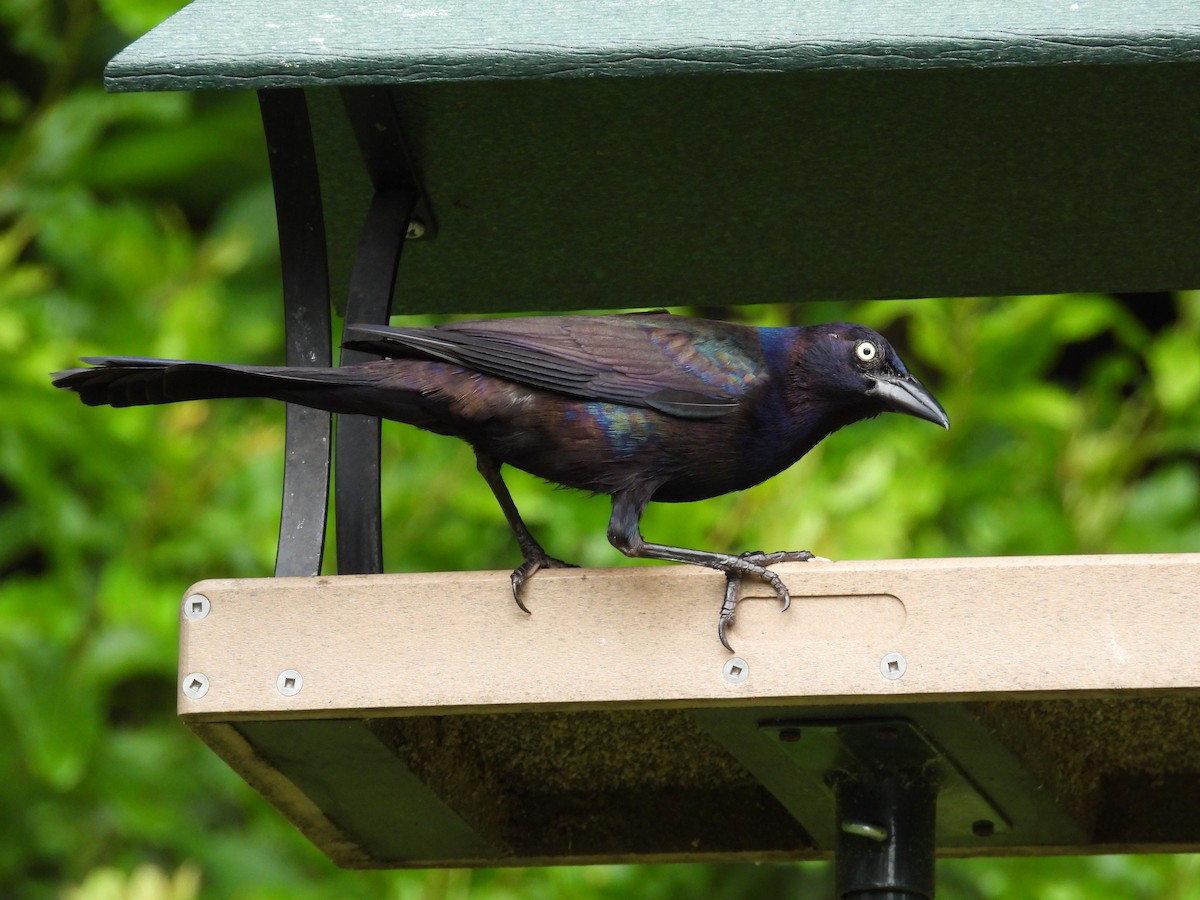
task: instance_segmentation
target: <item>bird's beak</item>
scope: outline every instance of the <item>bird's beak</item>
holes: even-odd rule
[[[892,411],[906,414],[932,422],[948,429],[949,421],[944,409],[927,389],[911,375],[902,376],[888,375],[872,375],[873,386],[866,392],[868,396],[877,397]]]

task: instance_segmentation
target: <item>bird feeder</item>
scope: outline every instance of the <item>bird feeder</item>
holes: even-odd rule
[[[839,891],[932,893],[935,857],[1200,849],[1194,806],[1200,801],[1200,632],[1193,626],[1200,555],[813,563],[778,567],[797,601],[783,617],[769,589],[747,584],[732,659],[711,635],[723,577],[687,567],[544,571],[528,586],[534,617],[514,609],[506,573],[380,575],[377,419],[337,420],[338,576],[319,573],[329,491],[331,418],[289,407],[283,511],[275,579],[206,581],[189,590],[182,606],[179,710],[184,722],[337,863],[358,868],[837,858]],[[964,4],[960,2],[690,4],[472,3],[197,0],[110,62],[109,90],[257,90],[277,203],[288,364],[329,365],[332,307],[348,322],[384,322],[391,313],[599,308],[640,304],[757,302],[1192,288],[1200,286],[1200,11],[1184,0]]]

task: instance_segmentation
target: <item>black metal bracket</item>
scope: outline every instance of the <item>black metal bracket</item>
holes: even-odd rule
[[[320,180],[307,101],[302,89],[260,90],[260,108],[269,151],[280,241],[288,366],[332,366],[329,266]],[[408,237],[433,237],[435,225],[404,143],[389,93],[381,88],[346,88],[340,94],[374,190],[362,227],[350,281],[344,324],[387,323],[402,249]],[[308,576],[320,574],[329,502],[332,427],[330,414],[288,405],[283,500],[275,574]],[[344,574],[381,572],[383,567],[380,497],[380,422],[377,417],[339,416],[337,424],[334,476],[338,571]],[[344,350],[340,362],[345,365],[373,358],[368,354]],[[420,209],[420,229],[413,211]]]
[[[258,96],[270,162],[277,217],[281,259],[287,365],[326,367],[332,365],[329,281],[323,206],[309,115],[303,90],[261,90]],[[288,404],[282,506],[275,576],[309,576],[319,574],[324,545],[329,486],[331,441],[331,417],[328,413]]]
[[[963,830],[980,838],[1008,830],[1012,825],[955,761],[909,720],[883,718],[839,721],[789,721],[765,723],[761,728],[775,738],[811,791],[828,795],[834,820],[808,828],[820,845],[834,848],[838,897],[869,900],[933,898],[936,830]]]

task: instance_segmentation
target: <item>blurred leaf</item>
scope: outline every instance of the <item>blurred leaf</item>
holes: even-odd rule
[[[1154,392],[1159,402],[1167,412],[1179,412],[1200,402],[1200,342],[1195,334],[1189,334],[1174,330],[1164,335],[1154,342],[1148,354],[1148,361],[1153,379]]]
[[[172,873],[165,872],[154,865],[141,864],[128,874],[114,868],[103,868],[91,871],[78,887],[69,888],[63,892],[63,900],[192,900],[200,895],[201,874],[194,865],[184,864]]]
[[[186,4],[180,0],[100,0],[99,6],[108,18],[123,31],[130,36],[139,36],[160,24]]]
[[[1086,340],[1114,327],[1123,317],[1121,308],[1114,298],[1102,295],[1075,295],[1068,298],[1060,298],[1060,306],[1053,319],[1053,333],[1060,342],[1077,342]]]
[[[60,46],[56,26],[54,5],[37,0],[1,0],[0,5],[0,20],[4,25],[4,30],[9,36],[8,40],[12,48],[24,54],[46,61],[51,60]]]
[[[30,774],[44,782],[52,791],[63,792],[73,789],[84,776],[99,728],[96,686],[81,676],[69,656],[55,646],[9,646],[0,664],[0,708],[12,724]]]

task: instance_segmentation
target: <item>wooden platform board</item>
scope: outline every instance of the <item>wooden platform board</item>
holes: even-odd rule
[[[1199,849],[1200,825],[1191,811],[1200,803],[1200,639],[1196,616],[1200,554],[810,563],[779,567],[796,600],[786,615],[762,585],[748,585],[731,636],[736,658],[720,647],[715,628],[724,579],[703,569],[675,566],[543,572],[530,584],[528,617],[512,603],[506,572],[203,581],[187,592],[181,614],[180,713],[191,728],[338,863],[350,866],[506,865],[605,861],[798,859],[829,855],[833,831],[831,794],[781,741],[781,729],[816,736],[828,722],[863,719],[911,721],[940,749],[973,799],[939,807],[938,852],[953,855]],[[988,837],[971,832],[981,803],[996,826]]]

